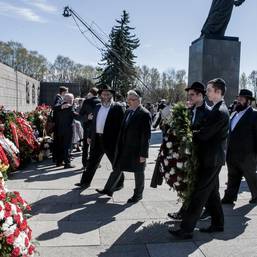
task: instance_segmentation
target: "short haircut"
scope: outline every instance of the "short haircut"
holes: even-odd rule
[[[70,93],[66,93],[68,94],[65,94],[63,99],[65,103],[66,102],[71,104],[74,99],[74,95]]]
[[[190,89],[187,90],[190,91],[194,91],[197,95],[201,94],[204,98],[205,94],[205,93],[199,90],[194,88],[190,88]]]
[[[127,92],[127,96],[131,95],[134,96],[135,96],[140,99],[142,97],[134,90],[130,90]]]
[[[63,86],[60,86],[59,89],[59,93],[62,94],[64,92],[68,92],[68,88]]]
[[[219,78],[215,78],[215,79],[209,81],[207,84],[211,84],[212,86],[215,90],[215,91],[217,90],[221,90],[221,95],[224,96],[226,91],[226,83],[223,79]]]
[[[98,92],[98,89],[96,87],[92,87],[89,91],[93,96],[97,96]]]

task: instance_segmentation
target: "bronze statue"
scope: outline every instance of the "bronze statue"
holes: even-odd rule
[[[225,34],[226,29],[231,17],[233,6],[239,6],[246,0],[213,0],[209,13],[209,14],[203,27],[201,31],[201,36],[206,36],[210,35],[212,36],[223,37]]]

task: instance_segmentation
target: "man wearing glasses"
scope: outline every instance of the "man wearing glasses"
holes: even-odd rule
[[[146,164],[146,158],[148,158],[149,143],[151,135],[151,115],[141,104],[141,93],[137,90],[130,90],[127,94],[127,102],[129,107],[125,114],[122,124],[116,148],[115,160],[113,165],[114,169],[110,176],[103,190],[96,189],[96,191],[101,194],[105,194],[111,196],[115,190],[120,179],[123,171],[133,172],[135,177],[135,187],[133,196],[127,200],[128,203],[135,203],[142,199],[144,187],[144,172]]]

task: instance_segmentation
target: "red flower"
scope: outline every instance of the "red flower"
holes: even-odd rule
[[[5,212],[4,216],[6,220],[8,217],[11,217],[11,212],[9,211],[5,211]]]
[[[13,235],[9,235],[6,239],[6,243],[10,245],[13,245],[14,241],[14,235],[12,234]]]
[[[26,208],[27,211],[31,211],[31,206],[29,205],[27,205]]]
[[[15,247],[12,252],[12,257],[18,257],[20,254],[20,249],[17,247]]]
[[[14,218],[15,223],[19,225],[21,222],[21,220],[20,215],[16,214],[18,215],[14,215],[13,220]]]
[[[0,194],[0,200],[5,200],[6,198],[6,194],[3,190]]]
[[[21,231],[25,230],[27,227],[27,221],[25,220],[23,220],[19,227]]]
[[[17,198],[12,198],[11,201],[11,203],[15,204],[19,203],[18,202]]]
[[[25,246],[28,247],[29,245],[29,239],[27,238],[25,238]]]
[[[15,229],[14,234],[15,238],[17,238],[19,236],[20,232],[20,231],[17,227],[16,230]]]
[[[5,204],[5,210],[7,211],[11,211],[11,206],[7,201]]]
[[[34,253],[35,249],[34,245],[30,245],[29,250],[28,248],[28,253],[31,255]]]

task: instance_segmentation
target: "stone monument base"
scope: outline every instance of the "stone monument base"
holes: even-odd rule
[[[212,38],[202,37],[192,42],[190,47],[189,60],[189,67],[188,84],[191,85],[195,81],[200,81],[206,84],[210,80],[218,77],[223,78],[226,82],[228,87],[226,95],[225,100],[228,105],[234,100],[238,93],[239,89],[239,82],[240,60],[241,43],[238,38],[232,37]]]

